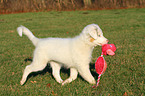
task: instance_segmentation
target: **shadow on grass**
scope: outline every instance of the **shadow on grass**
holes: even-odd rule
[[[34,77],[38,75],[43,75],[47,73],[47,72],[50,73],[51,73],[52,78],[54,78],[52,74],[52,69],[49,65],[49,62],[46,67],[41,71],[35,72],[33,72],[29,74],[25,83],[26,83],[29,78]],[[66,74],[66,72],[69,77],[70,75],[70,69],[67,69],[62,67],[60,71],[61,71],[61,72]],[[98,74],[96,72],[92,71],[91,72],[91,73],[96,80],[97,80],[98,76]],[[90,63],[90,70],[94,69],[95,67],[95,63]],[[32,59],[31,58],[27,58],[23,61],[28,62],[28,61],[32,62]],[[81,81],[86,81],[79,75],[77,76],[83,80]]]

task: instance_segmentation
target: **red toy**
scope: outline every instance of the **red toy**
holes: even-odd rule
[[[116,50],[116,48],[114,44],[104,44],[102,47],[102,51],[104,55],[115,55],[115,53],[114,53]]]
[[[116,50],[116,48],[114,44],[106,44],[102,46],[102,53],[100,57],[99,56],[95,63],[95,67],[96,71],[99,75],[98,77],[97,84],[93,86],[93,88],[97,87],[99,84],[100,78],[102,74],[106,71],[107,65],[107,64],[103,56],[104,55],[115,55],[115,53],[114,53]]]

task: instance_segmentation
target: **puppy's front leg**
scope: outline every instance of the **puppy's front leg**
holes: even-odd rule
[[[91,74],[89,67],[90,66],[82,66],[84,67],[80,67],[78,70],[81,76],[87,81],[91,84],[96,84],[96,82],[94,78]]]
[[[70,68],[70,77],[63,82],[62,85],[67,84],[65,83],[70,83],[71,82],[77,78],[78,73],[77,69],[73,68]]]
[[[52,68],[52,73],[54,77],[58,83],[62,83],[63,81],[60,76],[60,71],[61,67],[58,63],[54,62],[50,62],[50,64]]]

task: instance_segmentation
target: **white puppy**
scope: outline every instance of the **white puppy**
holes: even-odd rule
[[[35,72],[43,70],[47,65],[49,62],[53,70],[52,73],[57,82],[62,84],[63,86],[65,83],[69,83],[71,82],[77,78],[78,73],[87,81],[91,84],[95,84],[96,83],[95,80],[91,74],[90,70],[89,69],[89,64],[91,60],[91,55],[94,47],[98,45],[108,44],[108,41],[103,35],[102,31],[98,25],[94,24],[91,24],[89,25],[85,27],[80,35],[73,38],[45,38],[41,39],[34,36],[30,30],[23,26],[18,27],[17,30],[19,35],[20,35],[21,37],[23,32],[32,42],[36,48],[35,49],[34,53],[33,62],[29,65],[27,65],[24,71],[24,73],[20,82],[21,86],[22,85],[24,84],[26,80],[28,75],[32,72]],[[60,70],[62,66],[67,67],[65,68],[70,68],[70,77],[64,81],[61,79],[60,74]]]

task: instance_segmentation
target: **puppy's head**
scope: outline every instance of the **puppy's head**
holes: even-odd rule
[[[102,31],[98,25],[96,24],[91,24],[89,25],[88,25],[84,28],[82,33],[85,38],[83,39],[87,39],[84,41],[88,41],[86,42],[94,46],[100,45],[100,46],[108,43],[108,39],[106,39],[103,35]]]

